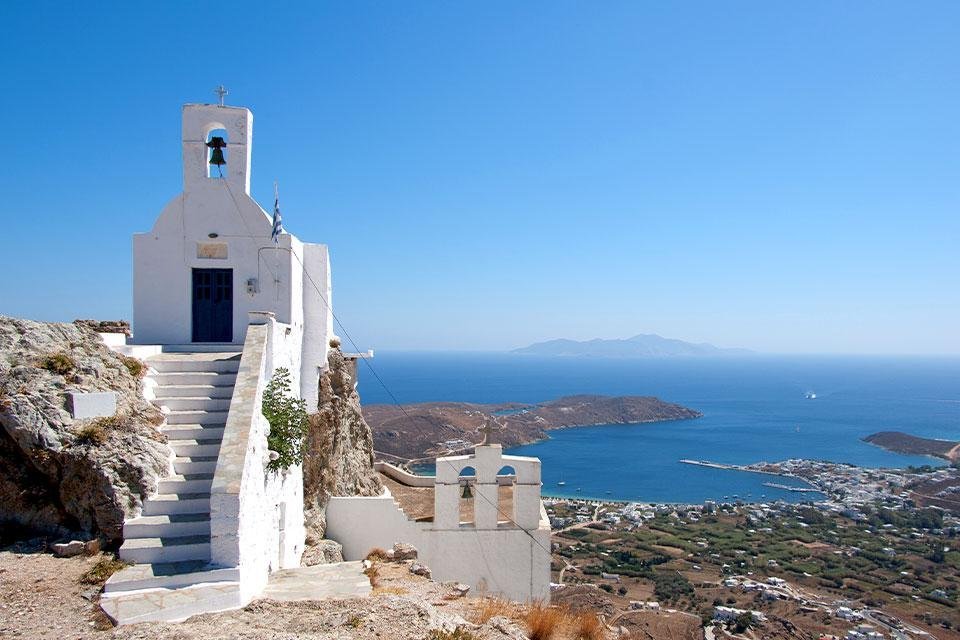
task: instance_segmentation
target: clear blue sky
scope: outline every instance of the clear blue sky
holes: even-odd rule
[[[0,8],[2,232],[0,236],[0,313],[53,320],[131,316],[131,234],[149,229],[165,203],[180,191],[180,104],[215,100],[212,89],[222,82],[230,89],[228,103],[250,107],[255,115],[253,196],[269,208],[276,178],[287,228],[304,240],[327,243],[332,253],[335,309],[363,348],[499,349],[548,338],[623,337],[643,332],[772,352],[960,353],[960,2],[770,2],[307,3],[295,9],[290,3],[6,3]]]

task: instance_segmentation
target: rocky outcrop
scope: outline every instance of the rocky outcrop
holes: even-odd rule
[[[0,461],[0,522],[11,522],[35,530],[58,534],[79,532],[115,543],[121,541],[123,518],[139,511],[144,497],[154,490],[157,478],[167,472],[171,454],[156,426],[164,417],[141,396],[138,376],[143,364],[110,351],[91,328],[85,325],[35,322],[0,316]],[[67,391],[114,391],[117,395],[117,412],[113,417],[84,420],[73,420],[67,402]]]
[[[89,328],[98,333],[118,333],[123,334],[128,337],[132,335],[130,323],[125,320],[104,320],[82,319],[76,319],[73,323]]]
[[[359,395],[356,390],[355,367],[343,355],[339,348],[335,347],[329,351],[327,370],[321,376],[319,393],[318,412],[312,416],[303,466],[305,523],[307,531],[303,564],[318,564],[328,561],[327,545],[323,539],[326,527],[325,514],[326,505],[331,496],[373,496],[382,494],[383,486],[373,467],[374,457],[371,431],[362,414]]]

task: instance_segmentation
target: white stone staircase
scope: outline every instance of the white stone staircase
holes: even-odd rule
[[[150,369],[147,386],[153,389],[154,403],[166,414],[166,423],[160,427],[174,453],[173,474],[159,481],[157,493],[145,500],[141,516],[124,522],[124,542],[119,551],[120,558],[134,564],[112,576],[105,586],[100,605],[112,618],[122,624],[152,620],[179,620],[209,608],[215,602],[222,603],[221,609],[239,605],[239,571],[235,568],[218,568],[210,565],[210,492],[240,359],[237,351],[207,351],[203,352],[166,352],[146,358]]]
[[[119,552],[121,559],[134,563],[113,575],[106,583],[99,604],[106,614],[118,624],[184,620],[196,614],[235,609],[245,605],[251,594],[242,595],[240,568],[211,565],[210,518],[210,493],[240,362],[240,353],[210,346],[200,351],[193,345],[180,348],[165,346],[149,353],[131,353],[144,358],[150,367],[144,393],[165,413],[166,423],[160,427],[174,453],[172,474],[159,481],[157,493],[145,500],[141,515],[124,522],[124,541]],[[313,600],[321,598],[363,596],[370,593],[370,583],[358,561],[311,567],[297,567],[272,573],[264,595],[277,600]]]

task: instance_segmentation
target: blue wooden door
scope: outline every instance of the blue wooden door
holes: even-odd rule
[[[232,342],[233,332],[233,278],[232,269],[193,269],[192,298],[192,330],[193,342]]]

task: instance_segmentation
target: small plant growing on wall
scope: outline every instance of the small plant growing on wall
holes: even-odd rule
[[[287,469],[303,461],[304,443],[308,428],[308,418],[305,401],[294,396],[291,387],[290,373],[285,367],[276,369],[264,392],[262,406],[262,412],[269,423],[270,429],[267,439],[269,449],[278,455],[268,463],[268,468],[275,471]]]

